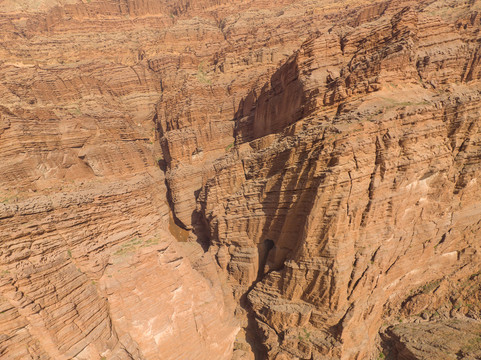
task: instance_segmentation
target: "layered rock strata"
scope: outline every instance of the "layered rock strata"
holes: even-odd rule
[[[5,359],[174,359],[180,358],[211,359],[230,359],[238,327],[224,299],[224,292],[211,258],[196,244],[180,245],[169,230],[171,214],[166,197],[165,177],[158,164],[161,153],[153,121],[156,104],[161,94],[161,81],[143,57],[140,40],[146,47],[172,19],[147,5],[132,12],[132,16],[153,15],[133,22],[128,11],[106,1],[52,7],[44,13],[2,13],[0,91],[1,202],[0,207],[0,358]]]
[[[385,306],[396,300],[408,298],[411,289],[438,279],[468,276],[479,271],[479,240],[481,210],[478,200],[481,187],[478,183],[480,154],[479,107],[480,101],[477,77],[477,17],[472,15],[452,23],[431,14],[433,5],[423,9],[408,6],[395,14],[361,26],[340,37],[332,31],[306,42],[273,76],[258,95],[241,103],[236,120],[236,144],[229,154],[214,164],[215,174],[204,186],[199,201],[209,225],[213,253],[230,279],[238,298],[246,294],[265,350],[264,357],[279,359],[341,358],[346,359],[375,358]]]
[[[225,359],[236,358],[281,359],[376,359],[383,355],[422,360],[430,353],[476,357],[477,337],[439,347],[439,338],[447,333],[453,338],[477,331],[479,324],[478,278],[481,219],[479,175],[480,170],[479,3],[475,1],[278,1],[136,1],[2,2],[0,45],[0,185],[0,357],[8,359]]]

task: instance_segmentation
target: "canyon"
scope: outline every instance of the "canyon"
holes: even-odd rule
[[[276,2],[239,0],[0,0],[0,359],[50,359],[109,360],[132,359],[245,360],[480,359],[481,346],[481,0],[453,0],[281,0]]]

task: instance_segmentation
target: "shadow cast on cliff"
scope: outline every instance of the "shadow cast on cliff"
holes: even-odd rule
[[[260,203],[265,221],[257,238],[258,256],[259,260],[257,277],[241,298],[241,304],[248,314],[248,325],[246,329],[253,350],[259,354],[256,359],[266,359],[267,350],[263,345],[261,350],[258,345],[264,343],[259,321],[247,297],[259,282],[263,281],[270,271],[283,271],[286,260],[295,259],[303,244],[307,219],[313,210],[320,187],[325,182],[329,168],[336,165],[336,156],[326,151],[324,141],[320,140],[312,144],[302,143],[281,149],[271,148],[276,153],[267,161],[257,158],[253,168],[266,168],[265,184],[269,184],[269,179],[274,181],[260,192]],[[284,132],[281,136],[287,137],[294,136],[295,129],[292,125],[309,114],[309,98],[299,77],[297,58],[293,57],[272,76],[270,87],[266,84],[258,98],[254,90],[240,103],[236,116],[235,136],[237,144],[251,142],[267,135]],[[321,230],[320,247],[325,246],[327,221]],[[318,166],[324,167],[327,172],[318,172]],[[324,155],[319,163],[320,154]]]
[[[245,98],[240,101],[238,108],[234,116],[235,125],[234,132],[234,136],[237,144],[249,142],[267,135],[277,133],[281,131],[288,126],[294,123],[306,115],[304,109],[307,102],[306,92],[300,77],[299,68],[297,61],[297,55],[293,56],[272,75],[270,82],[265,84],[258,95],[254,88]]]

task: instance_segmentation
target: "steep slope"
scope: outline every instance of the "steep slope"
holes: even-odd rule
[[[143,1],[5,1],[0,2],[0,185],[0,358],[14,359],[231,359],[309,359],[376,359],[382,355],[420,360],[433,350],[470,357],[478,344],[475,335],[463,344],[439,345],[442,334],[475,334],[479,327],[480,207],[479,59],[480,1],[316,1]]]
[[[376,357],[377,334],[385,317],[384,310],[389,303],[406,299],[415,288],[435,280],[468,277],[479,270],[481,218],[479,175],[480,147],[479,112],[480,104],[477,60],[479,27],[476,14],[452,23],[431,14],[433,6],[423,8],[407,7],[395,14],[360,27],[340,36],[331,31],[309,41],[277,71],[254,99],[243,103],[236,119],[236,145],[229,154],[215,163],[215,174],[206,184],[199,199],[209,226],[213,252],[230,279],[239,298],[248,293],[248,303],[243,307],[251,310],[268,358],[324,358],[361,359]]]
[[[161,91],[160,80],[149,68],[138,47],[141,40],[155,39],[165,22],[172,23],[167,14],[156,14],[135,24],[124,16],[129,13],[108,3],[95,3],[52,8],[48,13],[29,16],[20,13],[2,14],[2,36],[0,140],[1,155],[0,256],[0,358],[5,359],[172,359],[178,358],[230,359],[237,328],[231,310],[225,306],[223,291],[212,262],[196,244],[180,246],[169,231],[170,208],[167,202],[164,176],[157,163],[160,152],[152,119]],[[117,12],[108,13],[108,5]]]

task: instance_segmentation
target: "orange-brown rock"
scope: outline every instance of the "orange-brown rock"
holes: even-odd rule
[[[406,298],[413,288],[437,279],[475,272],[480,266],[479,241],[481,210],[479,203],[479,85],[475,77],[477,48],[476,21],[472,21],[465,27],[432,14],[432,6],[408,7],[351,30],[340,37],[332,30],[306,42],[273,76],[258,95],[247,95],[238,113],[236,146],[228,155],[214,163],[215,174],[206,184],[200,200],[211,230],[212,250],[230,278],[238,297],[246,292],[268,358],[331,358],[354,359],[375,358],[385,306],[399,297]]]
[[[481,355],[481,326],[479,322],[468,319],[451,319],[432,322],[426,322],[411,324],[401,324],[393,326],[386,331],[385,340],[391,345],[387,345],[385,351],[388,351],[388,356],[403,360],[416,360],[437,358],[444,359],[478,359]],[[380,357],[387,356],[382,351]]]
[[[161,153],[153,121],[156,105],[161,95],[161,80],[150,68],[140,44],[141,40],[157,42],[159,35],[172,21],[168,15],[141,2],[131,16],[138,16],[139,25],[127,18],[128,12],[112,3],[94,1],[53,8],[31,14],[14,12],[2,14],[2,58],[0,68],[0,146],[1,150],[0,259],[0,359],[175,359],[179,358],[212,359],[231,359],[234,340],[238,329],[230,307],[225,305],[224,292],[211,259],[193,244],[189,247],[180,246],[168,230],[170,211],[166,198],[165,178],[157,163]]]
[[[276,2],[194,0],[64,1],[3,1],[0,5],[0,319],[0,357],[7,359],[317,359],[378,359],[381,354],[423,360],[430,351],[441,355],[440,337],[455,338],[479,330],[480,204],[480,110],[479,1],[436,0],[338,1],[285,0]],[[467,356],[478,345],[476,335],[460,345],[450,341],[447,352]]]

